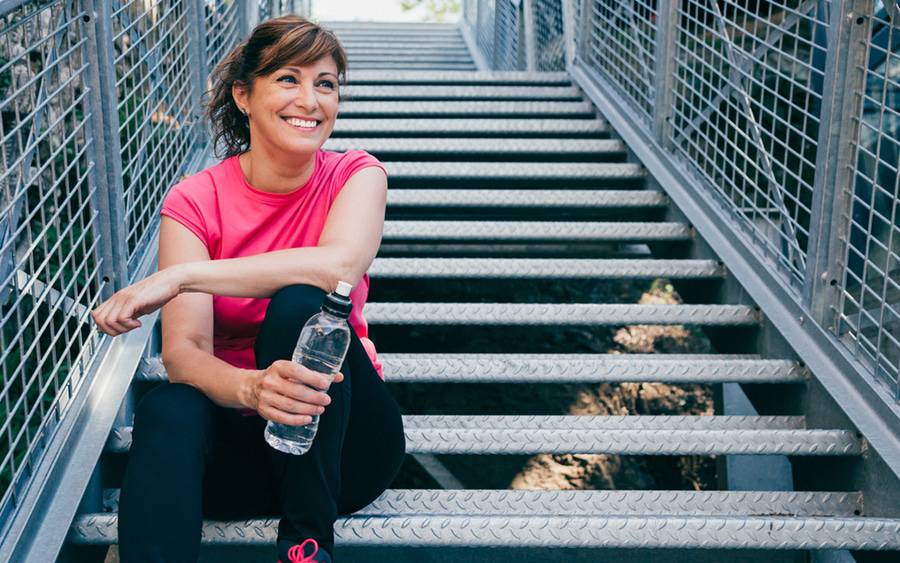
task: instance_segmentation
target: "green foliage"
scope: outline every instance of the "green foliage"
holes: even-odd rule
[[[416,9],[424,5],[427,13],[426,17],[426,21],[434,20],[439,22],[444,21],[449,14],[455,14],[460,12],[460,4],[459,0],[401,0],[401,6],[404,11],[410,11]]]

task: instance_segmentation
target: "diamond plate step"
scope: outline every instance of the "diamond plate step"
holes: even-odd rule
[[[863,498],[859,492],[704,491],[678,491],[502,490],[472,489],[466,490],[388,489],[370,504],[354,513],[353,517],[366,516],[416,515],[501,516],[508,515],[533,516],[666,515],[697,516],[752,516],[764,514],[787,516],[855,516],[863,511]],[[118,512],[119,489],[106,489],[103,493],[103,506],[109,512]]]
[[[438,189],[432,190],[404,189],[402,190],[389,190],[387,202],[391,208],[416,207],[488,207],[497,208],[522,207],[548,209],[561,208],[640,208],[663,207],[668,204],[668,199],[661,192],[630,190],[480,190],[476,189],[446,190]]]
[[[356,57],[365,56],[404,57],[410,56],[410,52],[405,49],[398,48],[392,45],[386,46],[376,46],[369,48],[360,48],[356,47],[344,49],[349,59],[353,61]],[[468,50],[464,47],[448,47],[436,46],[429,44],[424,44],[415,49],[416,54],[422,56],[440,57],[445,56],[464,58],[471,61],[471,56]]]
[[[496,139],[473,138],[469,139],[455,138],[444,139],[438,138],[344,137],[329,139],[324,145],[323,149],[343,152],[354,149],[364,150],[377,155],[388,155],[392,153],[413,153],[426,154],[430,153],[468,155],[487,153],[502,155],[527,155],[550,154],[561,156],[574,155],[624,155],[626,148],[620,141],[600,139],[536,139],[532,138],[512,139],[505,139],[499,144]]]
[[[395,302],[373,303],[366,303],[364,311],[369,324],[407,325],[411,324],[434,325],[470,325],[493,326],[501,325],[536,326],[597,325],[659,324],[692,324],[710,326],[754,326],[760,322],[761,316],[755,309],[741,305],[640,305],[606,304],[460,303],[409,303]]]
[[[385,53],[373,53],[359,52],[352,54],[347,53],[350,64],[354,67],[359,63],[374,62],[405,63],[415,63],[430,64],[436,66],[446,63],[455,64],[470,64],[474,65],[472,58],[467,54],[463,54],[453,55],[449,53],[438,53],[432,54],[422,53],[417,49],[415,54]]]
[[[351,85],[364,84],[370,85],[385,84],[411,85],[446,84],[456,87],[468,85],[494,85],[510,87],[519,85],[568,86],[573,85],[570,78],[566,72],[533,72],[511,71],[475,71],[464,73],[437,71],[413,71],[392,73],[388,75],[382,72],[362,71],[357,71],[349,74],[347,83]]]
[[[397,100],[404,99],[427,100],[462,99],[478,99],[490,101],[523,100],[581,100],[581,93],[573,86],[456,86],[451,84],[439,86],[411,86],[405,85],[383,86],[368,86],[349,84],[341,89],[342,100]]]
[[[340,114],[342,119],[365,117],[405,116],[437,118],[442,117],[476,118],[493,117],[508,117],[523,118],[546,117],[568,118],[577,117],[590,119],[594,117],[596,111],[588,101],[370,101],[349,101],[342,104]]]
[[[333,134],[344,137],[355,135],[378,136],[408,136],[413,135],[425,137],[455,136],[460,137],[506,136],[513,135],[537,137],[562,136],[569,138],[584,137],[606,137],[611,133],[605,120],[597,119],[567,119],[563,120],[538,118],[528,119],[497,118],[491,119],[417,118],[393,119],[363,118],[341,118],[335,124]]]
[[[485,180],[485,185],[490,181],[505,179],[578,181],[591,180],[640,180],[646,178],[646,169],[639,164],[631,163],[535,162],[414,162],[392,161],[384,163],[389,176],[398,179],[407,180],[411,178],[424,180],[443,179],[470,180]]]
[[[722,278],[725,271],[718,262],[710,260],[577,259],[538,259],[516,258],[495,259],[471,258],[376,258],[368,270],[370,278],[377,279],[419,278],[494,279],[525,279],[542,278],[565,279],[630,279],[634,278],[703,279]]]
[[[803,417],[683,416],[487,416],[403,415],[407,453],[462,454],[609,454],[632,455],[790,455],[835,456],[860,455],[864,443],[854,432],[841,430],[803,429]],[[130,449],[132,429],[126,426],[113,429],[107,443],[107,451],[123,454]]]
[[[405,354],[380,353],[379,356],[387,381],[393,383],[549,383],[651,382],[683,383],[799,383],[809,378],[809,371],[798,363],[785,360],[763,360],[756,357],[726,357],[722,355],[674,355],[638,354],[616,355],[578,354]],[[167,373],[159,355],[142,359],[135,379],[141,381],[167,381]]]
[[[407,515],[380,517],[365,516],[340,517],[335,524],[335,542],[341,546],[427,546],[653,548],[818,549],[886,550],[900,548],[900,519],[881,518],[748,516],[744,517],[714,516],[686,517],[620,516],[598,517],[554,516],[413,516]],[[205,521],[201,532],[202,542],[208,545],[272,545],[276,540],[278,519],[255,519],[235,522]],[[117,515],[91,514],[76,518],[67,540],[77,544],[109,544],[117,542]]]
[[[353,64],[355,69],[366,70],[372,71],[377,70],[403,71],[420,69],[430,71],[436,69],[460,72],[473,71],[477,68],[474,63],[416,63],[412,62],[408,63],[372,62],[358,62]]]
[[[632,222],[562,222],[516,221],[491,222],[486,221],[386,221],[383,233],[383,241],[489,241],[493,242],[512,241],[540,241],[621,242],[686,241],[691,239],[691,231],[686,225],[679,223],[660,222],[656,223]]]

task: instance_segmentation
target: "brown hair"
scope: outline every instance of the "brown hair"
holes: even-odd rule
[[[347,56],[342,46],[333,32],[299,16],[290,15],[268,20],[257,25],[248,38],[236,46],[213,70],[210,77],[212,82],[211,96],[205,107],[205,116],[211,125],[213,134],[213,147],[218,158],[218,146],[221,139],[225,149],[224,159],[242,153],[249,149],[250,137],[249,122],[237,106],[232,95],[232,85],[236,83],[246,85],[248,93],[252,92],[253,81],[259,77],[268,75],[289,64],[307,65],[329,55],[333,57],[337,67],[339,83],[344,83],[347,65]]]

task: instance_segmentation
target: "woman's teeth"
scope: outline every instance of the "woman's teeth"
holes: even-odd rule
[[[286,122],[295,127],[304,128],[312,128],[316,127],[317,123],[316,121],[311,121],[303,120],[296,118],[285,118]]]

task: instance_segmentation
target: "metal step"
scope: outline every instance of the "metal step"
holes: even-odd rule
[[[458,490],[423,489],[388,489],[367,506],[354,513],[353,517],[382,517],[395,515],[490,516],[518,515],[523,516],[598,516],[606,515],[713,516],[754,516],[762,514],[775,514],[786,516],[853,517],[863,512],[863,498],[859,492],[730,491],[689,491],[667,490],[656,491],[534,490],[500,490],[480,489]],[[109,512],[118,513],[120,489],[106,489],[103,493],[103,506]]]
[[[550,155],[564,158],[591,155],[599,157],[624,156],[626,149],[624,144],[617,140],[599,139],[562,139],[508,138],[499,143],[496,139],[474,138],[403,138],[381,137],[343,137],[330,139],[324,144],[323,149],[342,152],[355,149],[364,150],[376,155],[407,154],[449,154],[458,155],[462,158],[486,153],[500,157],[507,157],[529,155],[535,160],[542,155]]]
[[[359,48],[357,47],[344,49],[349,59],[353,59],[356,56],[362,55],[373,56],[391,56],[406,57],[411,55],[409,50],[390,46],[377,46],[369,48]],[[450,48],[426,44],[415,49],[415,54],[429,56],[439,56],[466,57],[471,60],[471,54],[465,47],[454,48]]]
[[[462,454],[606,454],[629,455],[783,455],[836,456],[859,455],[863,449],[863,441],[855,432],[843,430],[803,429],[803,417],[713,416],[541,416],[403,415],[403,421],[407,453]],[[132,427],[126,426],[114,429],[107,443],[107,452],[127,453],[132,443]]]
[[[461,137],[506,137],[512,135],[540,137],[556,136],[569,138],[582,137],[607,137],[610,132],[606,121],[599,119],[542,119],[538,118],[522,119],[501,118],[487,119],[480,118],[468,119],[434,118],[376,119],[341,118],[335,124],[333,134],[344,137],[356,135],[377,136],[411,136],[434,137],[450,136]]]
[[[537,259],[515,258],[491,259],[469,258],[375,258],[368,272],[372,279],[516,279],[652,279],[656,278],[679,279],[721,279],[724,275],[724,269],[718,262],[710,260],[586,259]]]
[[[366,70],[380,70],[401,71],[422,69],[426,69],[430,70],[437,69],[462,72],[469,71],[474,71],[477,67],[472,63],[424,63],[404,62],[392,63],[388,61],[380,62],[357,62],[353,65],[355,69]]]
[[[624,180],[640,180],[646,177],[646,170],[641,165],[632,163],[528,162],[415,162],[392,161],[384,163],[390,178],[399,180],[420,179],[424,181],[437,179],[470,180],[484,180],[486,184],[490,181],[505,179],[572,181],[590,181],[615,179]]]
[[[606,325],[613,326],[635,324],[692,324],[708,326],[756,326],[760,321],[762,316],[753,308],[742,305],[651,305],[572,303],[487,303],[371,302],[366,304],[364,311],[369,324],[400,325],[467,325],[496,326],[500,325],[533,326]]]
[[[383,62],[388,63],[419,63],[437,65],[448,64],[467,64],[474,65],[474,62],[469,54],[460,54],[452,55],[448,53],[437,53],[433,54],[423,53],[408,54],[388,53],[390,54],[380,53],[356,52],[348,55],[348,59],[352,69],[359,63]]]
[[[358,36],[344,38],[339,36],[342,45],[346,50],[363,51],[374,49],[394,49],[413,52],[423,48],[433,50],[465,51],[470,53],[464,41],[452,38],[436,38],[425,41],[413,38],[397,38],[390,40]]]
[[[385,221],[383,241],[486,241],[495,242],[523,241],[612,242],[674,242],[691,240],[692,234],[689,227],[681,223],[659,222],[655,223],[637,222],[567,222],[511,221],[496,222],[486,221]]]
[[[549,210],[556,208],[638,208],[661,207],[667,205],[668,199],[660,192],[637,190],[487,190],[471,189],[451,190],[434,189],[428,190],[405,189],[401,190],[389,190],[387,203],[391,208],[410,207],[487,207],[498,208],[519,207],[540,208]]]
[[[433,71],[415,71],[390,73],[357,71],[349,73],[347,83],[351,85],[372,85],[387,84],[410,85],[446,84],[456,87],[471,85],[495,85],[509,87],[521,85],[534,86],[564,86],[569,87],[573,84],[567,73],[563,72],[486,71],[476,71],[464,73]]]
[[[584,101],[409,101],[388,101],[360,102],[349,101],[343,103],[340,112],[342,118],[358,117],[408,116],[438,118],[450,117],[467,118],[504,117],[535,118],[540,117],[563,119],[575,117],[590,119],[595,117],[594,107],[588,102]]]
[[[796,362],[784,360],[762,360],[755,356],[620,354],[402,354],[380,353],[378,357],[384,369],[386,380],[392,383],[590,383],[613,382],[661,382],[682,384],[697,383],[803,383],[809,378],[809,371]],[[139,381],[167,381],[167,374],[160,356],[143,358],[135,379]]]
[[[338,518],[335,524],[335,541],[338,546],[408,546],[417,547],[456,546],[478,547],[657,548],[684,549],[694,548],[773,549],[828,549],[883,550],[900,548],[900,519],[847,517],[723,516],[529,516],[405,515],[374,517],[369,515]],[[278,518],[230,522],[204,521],[201,536],[204,545],[272,545],[277,538]],[[117,515],[90,514],[76,518],[67,540],[75,544],[107,545],[117,542]]]
[[[346,100],[400,100],[404,99],[427,100],[460,99],[477,99],[491,101],[522,100],[581,100],[581,93],[573,86],[457,86],[453,85],[437,86],[410,86],[406,85],[386,86],[369,86],[348,84],[342,88],[342,98]]]

